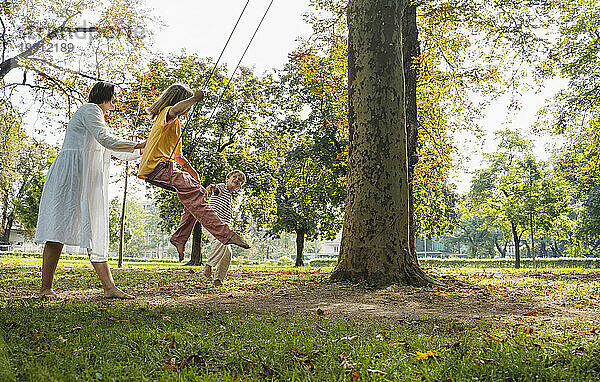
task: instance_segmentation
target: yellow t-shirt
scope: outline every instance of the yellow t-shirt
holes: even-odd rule
[[[181,142],[179,138],[181,134],[181,128],[178,116],[167,123],[168,112],[171,107],[165,107],[158,115],[155,119],[143,152],[139,168],[138,177],[143,179],[154,170],[157,165],[162,162],[181,155]]]

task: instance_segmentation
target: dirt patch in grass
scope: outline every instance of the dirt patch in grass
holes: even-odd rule
[[[117,284],[137,297],[132,303],[144,305],[201,306],[224,310],[243,310],[263,312],[277,316],[292,313],[306,313],[318,315],[340,315],[356,317],[377,317],[398,319],[407,315],[440,317],[460,321],[501,319],[508,316],[536,317],[544,319],[564,318],[583,319],[593,322],[598,321],[599,313],[597,302],[600,295],[600,274],[562,274],[545,271],[538,273],[499,272],[475,270],[427,269],[428,273],[444,283],[444,287],[417,288],[400,286],[376,289],[346,283],[330,284],[327,280],[329,273],[322,270],[297,270],[293,269],[269,270],[233,269],[222,287],[213,287],[198,269],[147,269],[133,268],[113,271]],[[60,267],[57,272],[55,287],[61,299],[100,300],[102,295],[98,281],[90,269],[81,267]],[[11,264],[0,264],[2,300],[28,298],[35,294],[39,279],[39,267]]]

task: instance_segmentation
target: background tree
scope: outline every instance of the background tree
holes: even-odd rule
[[[340,204],[343,188],[331,167],[315,159],[311,154],[315,154],[313,150],[307,149],[289,153],[278,177],[279,185],[276,196],[277,206],[277,212],[271,232],[275,234],[282,232],[291,232],[296,234],[296,255],[295,266],[304,266],[303,254],[305,239],[312,240],[319,238],[333,239],[341,228],[341,217]]]
[[[142,206],[137,202],[133,200],[127,200],[123,234],[124,244],[124,252],[130,257],[141,257],[146,244],[146,234],[145,234],[147,215]],[[115,252],[119,250],[120,238],[121,202],[118,198],[110,200],[109,209],[109,230],[110,250]]]
[[[12,227],[17,218],[31,234],[37,223],[37,213],[46,172],[58,151],[46,144],[29,139],[25,139],[21,143],[14,160],[3,166],[3,174],[0,174],[3,180],[0,187],[2,214],[2,235],[0,239],[0,243],[8,244]]]
[[[543,233],[549,233],[559,216],[567,214],[568,196],[565,190],[565,185],[546,166],[543,162],[538,162],[531,156],[529,144],[516,132],[507,130],[497,133],[500,139],[498,149],[495,153],[486,155],[489,167],[478,172],[471,189],[470,196],[471,207],[475,213],[486,219],[488,225],[503,230],[506,236],[512,236],[515,249],[515,267],[520,267],[520,250],[521,240],[525,232],[530,231],[532,248],[534,238],[538,229]]]
[[[2,31],[0,66],[0,85],[4,99],[11,99],[13,89],[22,87],[31,90],[40,102],[58,110],[69,110],[75,104],[86,100],[90,81],[100,79],[108,80],[117,83],[128,82],[128,75],[140,64],[151,34],[149,27],[154,23],[139,0],[115,0],[99,3],[93,3],[76,0],[57,1],[50,0],[43,2],[27,2],[3,1],[0,16]],[[15,81],[15,76],[6,76],[15,69],[19,69],[20,79]]]

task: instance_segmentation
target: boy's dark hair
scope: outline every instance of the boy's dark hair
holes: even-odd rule
[[[89,93],[88,102],[90,103],[101,104],[105,102],[109,101],[113,98],[115,91],[114,89],[115,85],[107,82],[100,81],[95,83]]]

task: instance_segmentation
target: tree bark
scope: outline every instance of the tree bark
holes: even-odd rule
[[[13,221],[14,219],[12,214],[6,218],[6,224],[4,227],[2,237],[0,237],[0,243],[7,245],[10,245],[10,234],[12,230]]]
[[[200,223],[196,222],[193,230],[192,237],[192,245],[191,258],[189,262],[184,265],[191,266],[199,266],[203,264],[202,257],[202,227]]]
[[[417,105],[417,89],[418,63],[415,59],[420,56],[416,13],[417,5],[410,5],[405,8],[402,18],[402,40],[405,93],[404,101],[405,107],[406,121],[407,141],[409,204],[409,244],[411,256],[414,256],[414,261],[418,262],[415,243],[416,239],[415,214],[413,185],[414,173],[415,167],[418,161],[417,146],[418,130]]]
[[[496,237],[494,240],[494,244],[497,250],[501,256],[501,258],[505,258],[506,256],[506,247],[507,243],[506,240],[503,247],[502,247],[499,245],[498,240]]]
[[[402,15],[408,1],[360,0],[350,0],[348,7],[349,44],[348,48],[349,128],[348,190],[345,202],[345,213],[339,262],[331,277],[332,281],[362,281],[374,286],[383,286],[395,283],[414,285],[425,285],[434,281],[423,272],[410,252],[408,168],[407,161],[407,137],[405,116],[402,35]]]
[[[515,248],[515,268],[520,268],[520,237],[517,232],[516,226],[515,225],[511,223],[511,229],[513,236],[513,241]]]
[[[53,40],[61,34],[65,32],[84,33],[98,32],[98,27],[76,27],[72,28],[66,27],[66,24],[75,16],[80,13],[78,12],[67,17],[64,21],[62,25],[52,30],[45,36],[38,41],[34,43],[28,48],[14,57],[12,57],[0,63],[0,79],[3,79],[11,70],[20,66],[18,61],[28,58],[44,47],[47,42]]]
[[[534,223],[533,212],[531,212],[530,215],[530,230],[531,236],[530,234],[531,242],[531,252],[533,264],[533,267],[535,270],[536,266],[535,250],[534,237]]]
[[[296,257],[295,266],[297,267],[304,266],[304,251],[305,233],[303,229],[297,229],[296,232]]]

